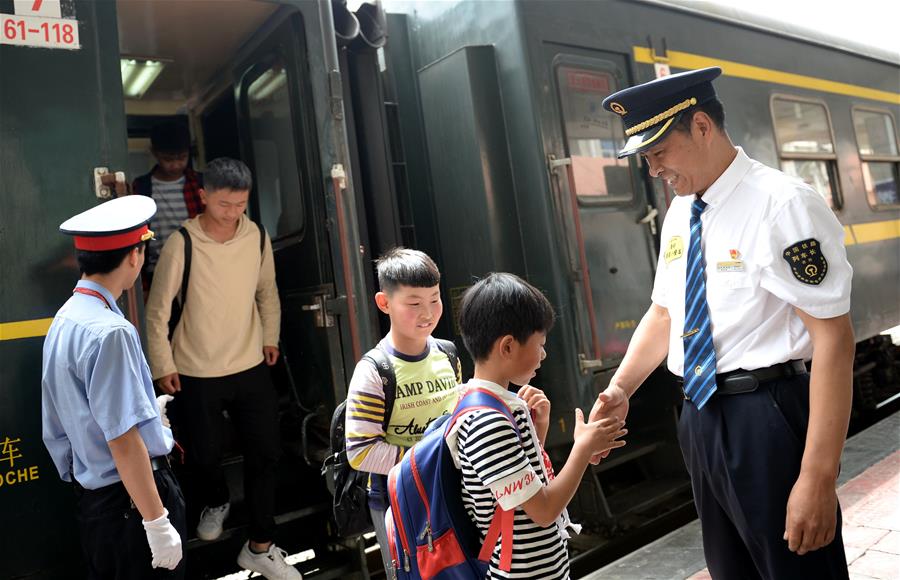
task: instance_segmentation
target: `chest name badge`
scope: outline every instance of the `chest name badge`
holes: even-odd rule
[[[819,285],[826,277],[828,266],[827,262],[821,251],[821,246],[818,240],[812,238],[796,242],[783,250],[782,255],[790,267],[794,277],[805,284],[814,285]]]
[[[745,272],[745,267],[744,262],[739,260],[729,261],[717,262],[717,272]]]
[[[681,258],[684,254],[684,243],[681,236],[674,236],[669,239],[666,249],[664,253],[664,258],[667,264],[677,259]]]

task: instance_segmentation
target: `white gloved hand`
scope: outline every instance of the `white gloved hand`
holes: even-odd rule
[[[158,407],[160,419],[162,423],[162,425],[168,428],[172,428],[170,422],[167,416],[166,409],[167,404],[175,398],[171,395],[166,394],[160,396],[156,399]]]
[[[182,558],[182,540],[178,532],[169,521],[168,517],[169,511],[164,509],[164,515],[152,521],[142,521],[147,537],[152,556],[152,568],[162,567],[171,570],[175,569]]]

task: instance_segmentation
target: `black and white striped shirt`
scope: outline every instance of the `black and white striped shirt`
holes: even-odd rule
[[[562,580],[569,578],[569,566],[566,542],[556,522],[544,529],[530,519],[521,506],[549,483],[542,467],[543,459],[528,411],[520,400],[493,383],[472,380],[467,386],[476,385],[496,393],[508,402],[519,402],[511,405],[520,433],[520,438],[507,418],[496,410],[480,409],[467,414],[459,423],[456,444],[449,447],[454,451],[463,475],[462,498],[467,511],[479,529],[483,540],[488,531],[497,502],[505,509],[515,508],[513,535],[512,565],[510,572],[501,571],[499,565],[502,540],[498,542],[493,553],[487,578]]]
[[[180,227],[182,223],[190,217],[184,198],[185,177],[183,175],[179,180],[169,182],[160,180],[155,177],[151,177],[152,189],[152,197],[157,205],[157,211],[150,223],[150,229],[154,231],[155,237],[150,243],[148,249],[146,271],[153,272],[161,250],[167,238]]]

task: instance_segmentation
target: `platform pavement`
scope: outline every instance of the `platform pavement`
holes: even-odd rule
[[[850,438],[845,445],[838,491],[844,518],[843,535],[852,580],[900,580],[900,450],[900,411]],[[699,522],[693,521],[685,526],[581,579],[588,580],[705,580],[710,578],[705,566]]]

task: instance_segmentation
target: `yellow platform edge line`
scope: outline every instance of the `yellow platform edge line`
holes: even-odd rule
[[[850,225],[845,225],[844,228],[845,233],[844,244],[846,246],[854,245],[856,242],[852,229]]]
[[[665,54],[669,60],[661,61],[672,67],[692,70],[713,66],[721,67],[724,75],[779,84],[813,90],[857,97],[900,105],[900,94],[814,77],[759,67],[715,58],[676,51],[669,51]],[[650,48],[634,45],[633,50],[635,62],[650,64],[655,63]]]
[[[26,338],[41,337],[46,335],[54,318],[45,318],[43,319],[38,319],[4,323],[0,323],[0,341]]]

